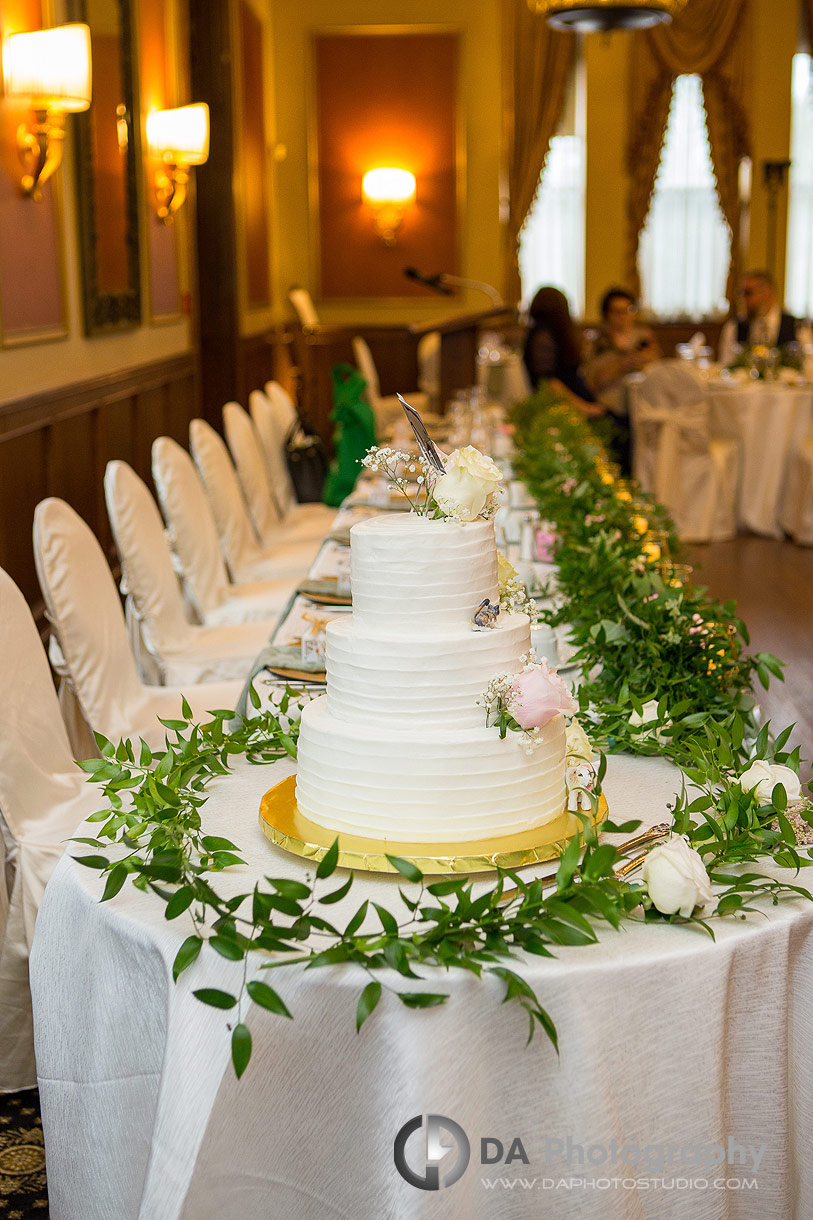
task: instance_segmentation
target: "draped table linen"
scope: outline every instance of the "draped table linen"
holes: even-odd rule
[[[532,958],[514,966],[531,983],[559,1029],[561,1058],[540,1032],[527,1048],[527,1015],[513,1005],[501,1006],[502,983],[428,969],[408,988],[451,992],[444,1008],[408,1011],[388,992],[358,1036],[354,1009],[367,977],[356,966],[276,970],[271,979],[294,1015],[291,1021],[251,1007],[254,1056],[241,1082],[231,1072],[227,1024],[235,1015],[203,1006],[190,993],[201,986],[236,990],[243,968],[207,950],[174,986],[171,963],[191,924],[186,917],[167,923],[162,902],[127,885],[114,900],[100,906],[101,878],[66,855],[58,865],[39,914],[31,970],[40,1093],[46,1142],[51,1220],[269,1220],[360,1220],[367,1217],[526,1220],[531,1213],[559,1220],[752,1220],[813,1215],[813,1171],[808,1156],[813,1120],[813,904],[793,899],[767,915],[716,921],[716,943],[695,928],[634,924],[617,933],[603,926],[596,946],[558,949],[555,960]],[[202,814],[205,830],[233,838],[248,864],[219,875],[215,886],[223,895],[247,891],[260,876],[301,878],[309,866],[266,841],[256,822],[261,794],[293,769],[288,761],[261,768],[239,761],[230,775],[213,781]],[[393,1164],[393,1137],[413,1115],[442,1114],[461,1124],[471,1140],[472,1162],[454,1187],[437,1192],[418,1190],[400,1177]],[[727,1146],[764,1148],[758,1167],[725,1165],[719,1174],[578,1164],[545,1140],[578,1146]],[[606,787],[612,815],[652,823],[662,819],[680,777],[662,759],[611,758]],[[396,892],[403,879],[359,874],[347,898],[328,913],[342,927],[365,897],[405,916]],[[753,1178],[756,1188],[558,1187],[544,1182],[635,1178]],[[531,1163],[480,1165],[480,1139],[494,1136],[508,1145],[518,1135]],[[405,981],[393,973],[382,981],[402,991]]]
[[[805,386],[794,387],[780,383],[759,382],[744,386],[719,384],[709,386],[708,393],[713,430],[739,440],[742,457],[738,499],[739,528],[770,537],[781,538],[785,535],[781,523],[782,507],[793,455],[801,449],[813,428],[813,387]]]

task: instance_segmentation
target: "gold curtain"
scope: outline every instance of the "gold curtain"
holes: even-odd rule
[[[531,12],[526,0],[503,0],[503,30],[505,57],[504,86],[504,115],[508,168],[508,201],[504,253],[505,301],[514,304],[522,297],[518,258],[520,230],[533,204],[549,146],[561,118],[569,75],[575,55],[575,35],[551,30],[544,19]]]
[[[729,298],[733,300],[738,273],[739,197],[739,162],[751,153],[746,104],[749,0],[692,0],[669,25],[633,35],[629,85],[630,122],[627,161],[630,183],[628,210],[628,279],[638,289],[637,253],[640,232],[645,223],[659,163],[674,79],[684,73],[698,73],[702,80],[712,161],[721,209],[732,233],[728,286]]]

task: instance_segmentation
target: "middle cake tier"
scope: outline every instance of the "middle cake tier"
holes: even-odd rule
[[[368,635],[355,628],[352,616],[342,616],[326,625],[327,706],[332,716],[344,722],[371,725],[383,723],[466,728],[484,725],[484,708],[477,703],[491,680],[500,673],[518,673],[521,657],[530,651],[530,624],[525,614],[501,614],[495,627],[477,632],[469,624],[409,630],[399,627],[390,634]]]

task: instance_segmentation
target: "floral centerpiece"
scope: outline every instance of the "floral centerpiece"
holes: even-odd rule
[[[728,368],[732,371],[739,369],[746,369],[754,379],[767,380],[776,378],[779,369],[786,369],[799,373],[803,372],[804,356],[802,346],[797,342],[791,342],[778,347],[771,348],[761,343],[742,347]]]

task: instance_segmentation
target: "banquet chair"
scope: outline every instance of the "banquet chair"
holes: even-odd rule
[[[421,392],[426,395],[427,409],[431,412],[438,412],[440,403],[441,371],[441,337],[439,331],[431,331],[421,337],[417,345],[418,373],[418,387]]]
[[[266,620],[209,627],[189,624],[185,614],[183,601],[158,507],[145,484],[126,462],[110,461],[105,472],[104,487],[109,519],[122,565],[122,580],[131,609],[131,621],[136,624],[151,666],[142,668],[142,677],[156,675],[159,684],[178,685],[247,676],[258,653],[267,643],[277,620],[269,616]]]
[[[377,371],[369,346],[361,336],[355,336],[352,340],[354,359],[357,367],[367,383],[366,398],[375,415],[377,430],[381,433],[400,423],[404,417],[403,409],[396,395],[382,396],[380,390],[380,383]],[[426,415],[429,405],[428,393],[418,390],[403,390],[403,397],[422,415]]]
[[[294,543],[293,548],[280,545],[265,547],[260,544],[249,514],[237,474],[225,443],[216,431],[203,419],[195,419],[190,422],[190,449],[207,495],[216,524],[222,554],[233,583],[240,584],[290,577],[301,578],[307,573],[315,547]]]
[[[288,296],[303,329],[315,329],[319,324],[319,318],[312,297],[308,290],[295,285],[289,291]]]
[[[650,490],[672,515],[681,541],[704,542],[725,540],[736,536],[736,502],[740,460],[738,443],[735,439],[713,436],[710,429],[708,404],[702,402],[681,406],[655,406],[638,393],[631,402],[632,435],[635,445],[653,457],[653,472]]]
[[[314,544],[320,543],[331,527],[336,512],[320,504],[301,505],[305,514],[289,508],[286,514],[283,509],[284,491],[280,498],[279,483],[271,479],[264,449],[252,417],[235,401],[223,406],[223,421],[225,434],[252,521],[261,544],[270,547],[282,543],[286,548],[296,544],[305,548],[306,561],[312,561]]]
[[[196,718],[213,708],[235,707],[242,688],[242,680],[204,684],[185,683],[183,690],[141,683],[129,639],[120,597],[106,558],[92,531],[71,507],[60,499],[48,498],[37,506],[34,519],[34,553],[38,578],[52,628],[52,659],[62,678],[60,697],[64,718],[67,699],[80,719],[71,718],[68,729],[74,756],[84,757],[97,752],[91,729],[113,740],[142,737],[152,749],[161,747],[165,730],[157,719],[179,717],[183,692]],[[78,741],[80,724],[85,728],[85,742]]]
[[[249,396],[249,410],[265,461],[267,474],[274,498],[286,529],[296,526],[297,534],[307,528],[320,537],[332,529],[336,510],[319,503],[298,503],[286,460],[286,445],[298,421],[293,401],[280,384],[272,381],[267,383],[263,391],[252,391]]]
[[[28,960],[37,913],[45,887],[67,841],[83,820],[98,808],[98,798],[74,763],[47,660],[36,627],[22,593],[6,573],[0,569],[0,661],[4,680],[0,705],[0,1094],[36,1086]]]
[[[793,541],[802,545],[813,546],[813,435],[812,433],[790,457],[787,479],[780,512],[780,524]]]
[[[206,626],[217,626],[269,618],[281,614],[298,583],[290,579],[261,582],[251,585],[235,585],[230,583],[221,551],[217,529],[210,505],[192,458],[178,443],[168,437],[158,437],[152,445],[152,473],[172,548],[180,569],[187,603],[193,606],[199,622]]]
[[[635,404],[641,400],[653,407],[666,408],[693,406],[704,401],[704,390],[694,375],[688,370],[684,361],[676,360],[662,360],[652,365],[644,372],[632,374],[626,379],[626,384],[630,416],[633,421]],[[633,452],[632,457],[633,475],[645,491],[652,492],[654,488],[657,462],[657,451],[646,444],[648,439],[653,434],[644,430],[637,436],[633,422]]]

